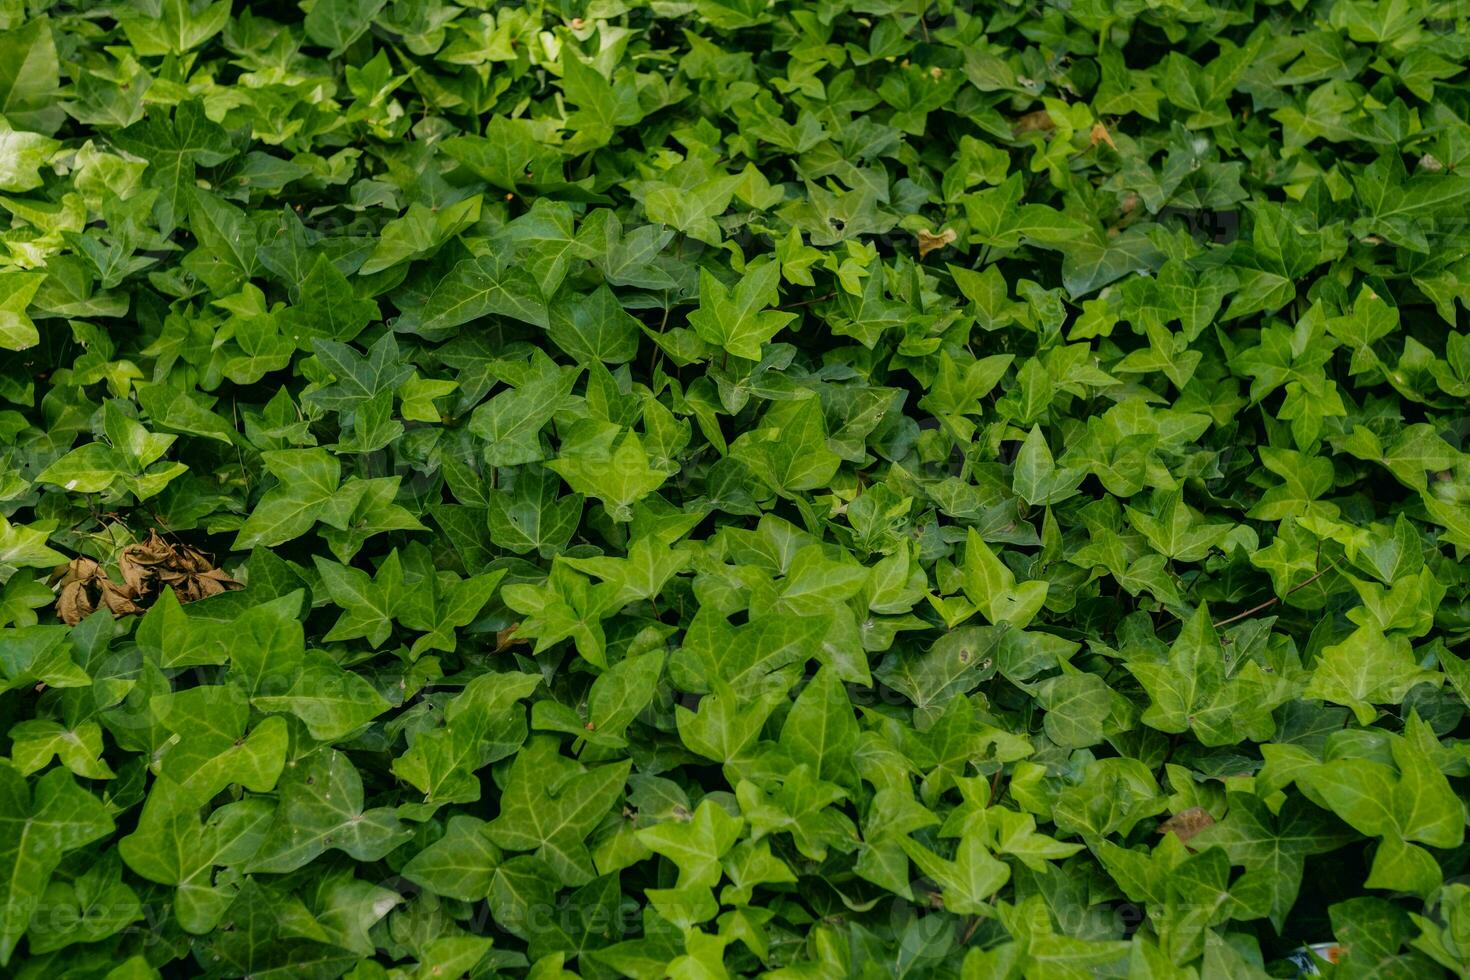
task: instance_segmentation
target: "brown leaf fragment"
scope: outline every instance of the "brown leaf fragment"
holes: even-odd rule
[[[173,560],[168,566],[159,568],[159,581],[173,588],[181,603],[187,603],[243,586],[221,569],[215,568],[206,555],[189,545],[181,544],[173,549]]]
[[[1197,834],[1216,822],[1207,809],[1200,807],[1192,807],[1181,811],[1159,825],[1158,832],[1162,834],[1174,833],[1182,843],[1186,843]]]
[[[125,547],[118,556],[118,567],[125,584],[130,588],[135,596],[141,596],[153,591],[153,582],[159,567],[173,560],[173,549],[153,530],[147,540]]]
[[[103,568],[92,558],[78,557],[65,566],[52,584],[58,589],[56,608],[58,617],[68,625],[75,625],[95,611],[100,604],[117,616],[141,613],[143,609],[135,603],[136,594],[129,586],[119,586],[110,579]]]
[[[53,576],[53,585],[57,590],[56,614],[65,624],[75,625],[100,607],[105,607],[116,617],[141,614],[164,586],[172,587],[181,603],[190,602],[242,586],[227,573],[215,567],[209,557],[189,545],[172,545],[153,531],[146,540],[125,547],[118,555],[118,573],[123,580],[120,584],[112,580],[100,564],[93,559],[82,557],[74,559]]]
[[[83,620],[95,610],[95,604],[80,581],[74,581],[62,587],[57,597],[56,608],[58,617],[67,625],[75,625]]]
[[[171,545],[154,531],[150,532],[148,540],[125,548],[119,560],[120,569],[137,594],[152,593],[165,584],[173,589],[181,602],[186,603],[241,587],[230,575],[216,568],[205,554],[187,544]],[[132,575],[142,580],[135,585]]]
[[[1016,118],[1012,123],[1012,131],[1014,136],[1019,137],[1031,133],[1049,133],[1055,128],[1055,124],[1048,111],[1044,110],[1035,110]]]
[[[132,593],[124,587],[120,587],[105,577],[101,580],[99,588],[101,601],[116,618],[128,615],[142,614],[145,610],[135,602]]]
[[[936,234],[926,229],[918,230],[917,235],[919,256],[922,261],[929,254],[954,242],[957,236],[953,229],[945,228]]]
[[[504,629],[498,631],[496,635],[496,646],[493,652],[500,653],[514,645],[528,643],[527,639],[516,636],[521,623],[514,623]]]

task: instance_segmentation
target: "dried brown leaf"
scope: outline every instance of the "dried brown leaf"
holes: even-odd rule
[[[1055,124],[1047,110],[1035,110],[1016,118],[1012,123],[1012,131],[1014,136],[1019,137],[1033,132],[1049,133],[1055,128]]]
[[[918,230],[917,235],[919,256],[922,261],[930,253],[953,243],[957,237],[956,233],[953,229],[945,228],[936,234],[926,229]]]
[[[95,605],[82,581],[71,581],[62,587],[57,597],[56,606],[57,615],[66,625],[74,626],[95,611]]]
[[[100,607],[106,607],[115,617],[142,614],[163,586],[171,587],[183,604],[243,586],[227,573],[215,567],[207,555],[188,545],[172,545],[153,530],[147,540],[127,546],[118,555],[118,571],[123,580],[121,584],[114,582],[95,560],[83,557],[76,558],[52,575],[52,584],[58,591],[56,607],[58,617],[69,625],[75,625]]]
[[[100,584],[100,598],[102,602],[113,614],[116,619],[126,615],[136,615],[144,613],[144,609],[134,601],[134,595],[124,587],[120,587],[105,577]]]
[[[1192,807],[1181,811],[1162,823],[1157,830],[1162,834],[1174,833],[1182,843],[1186,843],[1201,831],[1215,823],[1213,816],[1203,807]]]
[[[58,588],[56,607],[58,617],[68,625],[75,625],[102,605],[116,616],[140,614],[143,610],[134,600],[139,596],[129,585],[120,586],[109,578],[104,569],[94,559],[79,557],[71,561],[53,584]]]

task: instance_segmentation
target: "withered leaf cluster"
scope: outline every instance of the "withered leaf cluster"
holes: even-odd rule
[[[104,606],[116,617],[143,613],[165,586],[172,587],[180,602],[187,603],[239,587],[239,583],[212,562],[204,553],[186,544],[170,544],[154,530],[145,541],[125,547],[118,557],[118,573],[123,582],[115,582],[101,564],[89,557],[76,557],[54,577],[53,586],[57,591],[56,606],[58,617],[68,625],[74,625]]]

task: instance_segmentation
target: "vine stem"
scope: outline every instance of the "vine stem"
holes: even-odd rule
[[[832,298],[836,295],[834,291],[826,294],[801,300],[795,301],[779,306],[778,309],[788,309],[800,307],[824,301]]]
[[[1285,597],[1277,597],[1273,597],[1255,606],[1212,624],[1214,628],[1218,629],[1253,615],[1271,607],[1280,602]],[[1329,562],[1329,566],[1317,572],[1307,579],[1289,589],[1285,595],[1289,596],[1317,581],[1330,570],[1336,570],[1336,565]]]

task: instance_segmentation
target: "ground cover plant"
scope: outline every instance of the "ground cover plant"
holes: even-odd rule
[[[1470,965],[1466,824],[1470,513],[1470,12],[1457,0],[988,0],[578,0],[523,4],[430,0],[0,2],[0,974],[17,977],[786,977],[1148,978],[1464,976]]]

